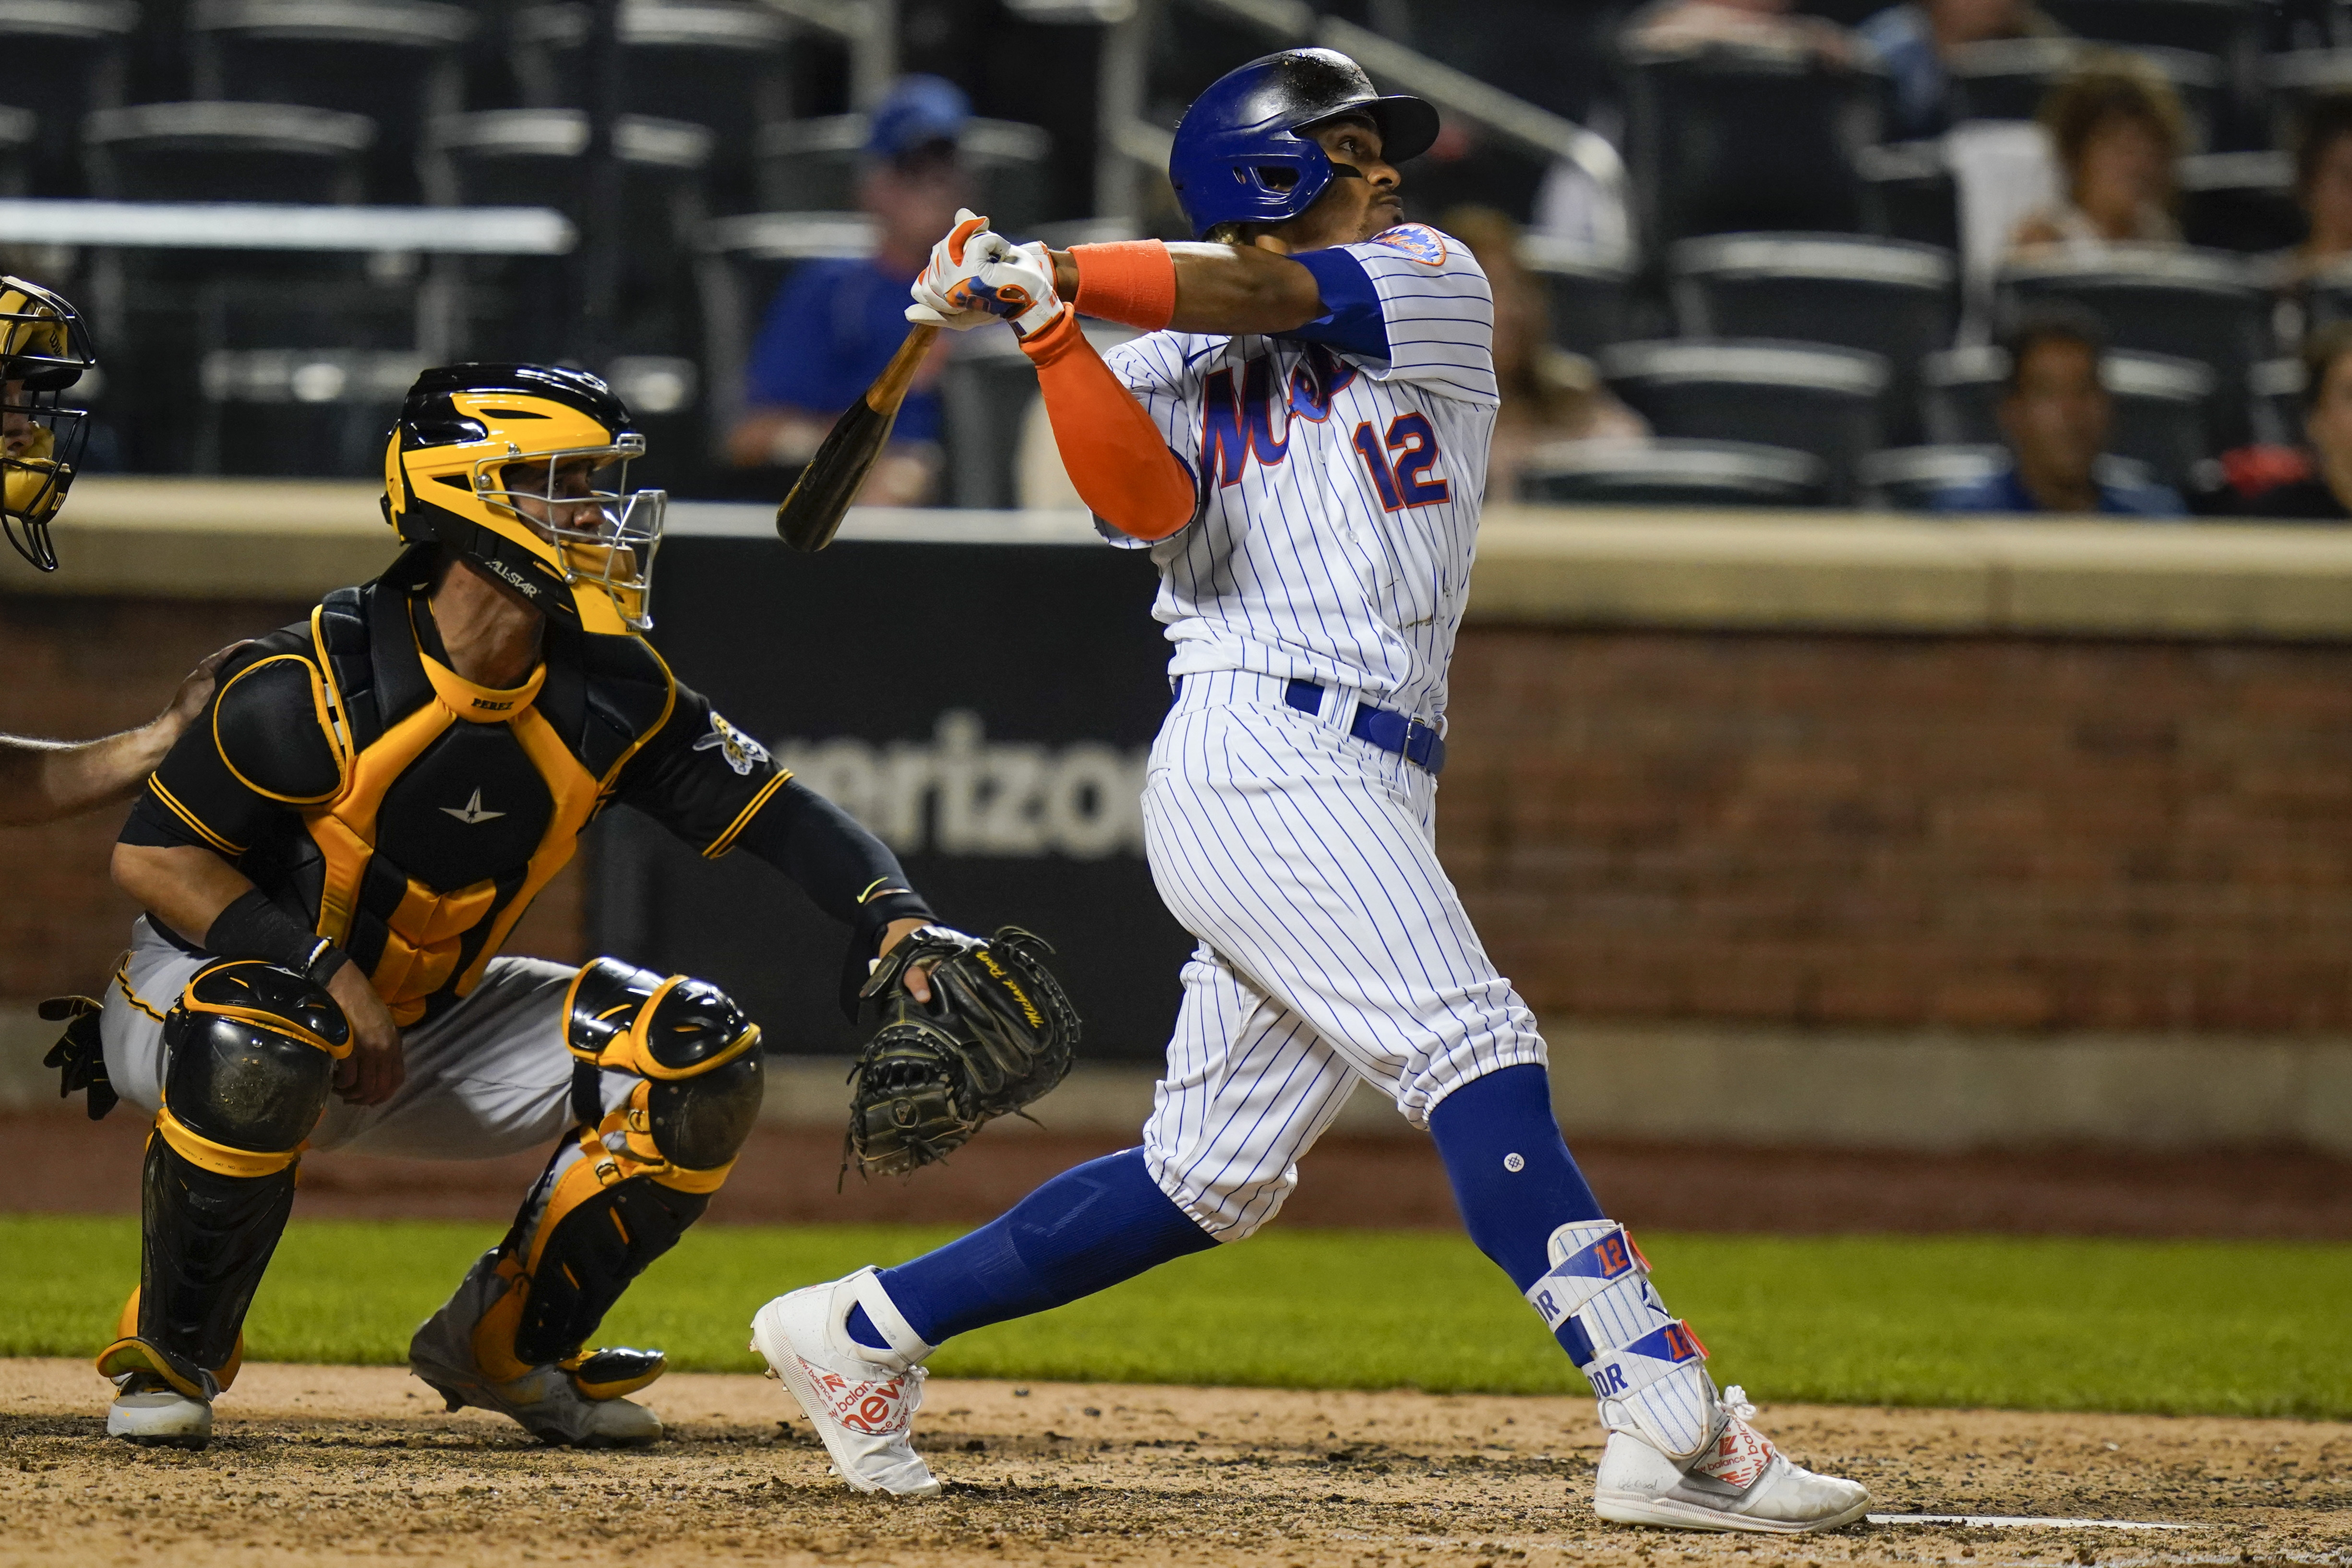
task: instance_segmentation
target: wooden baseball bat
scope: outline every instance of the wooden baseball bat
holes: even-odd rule
[[[777,510],[774,523],[780,538],[797,550],[814,553],[831,543],[850,505],[883,450],[920,363],[940,329],[936,325],[919,324],[911,328],[898,351],[861,398],[840,416]]]

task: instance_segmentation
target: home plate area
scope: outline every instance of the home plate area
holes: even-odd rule
[[[651,1392],[672,1439],[642,1453],[583,1453],[541,1448],[503,1421],[471,1410],[451,1414],[399,1368],[252,1364],[220,1405],[216,1441],[204,1453],[134,1449],[101,1436],[107,1388],[84,1363],[0,1360],[0,1563],[269,1564],[658,1561],[666,1568],[713,1563],[1350,1565],[1612,1563],[1888,1563],[2352,1562],[2352,1426],[2328,1423],[1802,1406],[1768,1407],[1760,1421],[1796,1459],[1869,1483],[1878,1521],[1813,1538],[1683,1534],[1602,1525],[1587,1502],[1601,1437],[1589,1400],[933,1380],[918,1439],[947,1489],[938,1500],[902,1503],[843,1490],[799,1412],[758,1376],[672,1375]]]

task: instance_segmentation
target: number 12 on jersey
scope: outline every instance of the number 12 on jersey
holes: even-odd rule
[[[1451,497],[1447,481],[1430,476],[1441,455],[1434,433],[1425,414],[1415,412],[1400,414],[1390,423],[1384,443],[1369,421],[1358,424],[1351,442],[1367,466],[1385,512],[1443,503]]]

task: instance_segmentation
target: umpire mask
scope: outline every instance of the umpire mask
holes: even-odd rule
[[[53,291],[15,277],[0,276],[0,525],[19,554],[41,572],[58,568],[48,525],[62,505],[73,479],[87,432],[85,410],[63,405],[60,395],[97,363],[86,326],[74,308]]]

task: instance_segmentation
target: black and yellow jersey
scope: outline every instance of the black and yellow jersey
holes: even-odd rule
[[[672,674],[641,636],[590,634],[549,621],[541,662],[522,685],[507,691],[478,686],[452,670],[423,595],[387,578],[330,594],[307,620],[254,642],[222,670],[214,699],[153,774],[121,835],[127,843],[204,846],[232,861],[264,894],[349,954],[404,1027],[467,995],[533,898],[572,858],[582,829],[614,800],[643,810],[709,858],[743,846],[782,868],[869,944],[889,920],[929,916],[886,845],[808,790]]]

